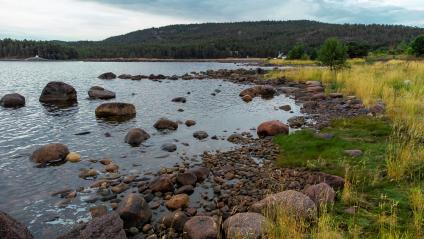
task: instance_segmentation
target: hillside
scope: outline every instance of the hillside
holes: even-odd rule
[[[314,21],[298,20],[300,21],[271,21],[228,23],[214,23],[179,25],[174,25],[137,31],[123,35],[111,37],[102,41],[92,42],[53,42],[58,45],[75,48],[78,53],[78,58],[114,58],[118,57],[131,58],[139,57],[150,58],[212,58],[235,57],[274,57],[281,51],[286,52],[296,44],[303,44],[309,53],[317,48],[329,37],[337,37],[348,43],[357,43],[366,46],[371,50],[395,48],[400,42],[408,42],[419,34],[424,34],[424,28],[388,25],[334,24],[323,23]],[[19,50],[9,51],[7,52],[15,52]]]

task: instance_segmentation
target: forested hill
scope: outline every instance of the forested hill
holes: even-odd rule
[[[234,57],[275,57],[280,51],[287,52],[296,44],[302,44],[308,52],[318,48],[328,37],[337,37],[347,43],[359,44],[372,50],[396,48],[401,42],[409,42],[415,37],[424,33],[424,29],[412,27],[387,25],[335,24],[322,23],[313,21],[299,20],[301,21],[273,21],[226,23],[215,23],[180,25],[174,25],[137,31],[95,42],[85,42],[55,43],[63,46],[76,48],[79,58],[113,58],[117,57],[174,58],[211,58]]]

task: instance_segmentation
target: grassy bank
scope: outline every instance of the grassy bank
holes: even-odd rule
[[[278,163],[284,167],[303,166],[346,177],[346,185],[335,205],[322,215],[318,223],[311,228],[301,231],[315,238],[423,238],[424,218],[424,185],[422,180],[424,167],[424,61],[400,61],[396,60],[371,64],[357,63],[348,68],[335,73],[325,68],[304,68],[281,71],[274,71],[266,75],[266,79],[285,77],[294,81],[320,80],[326,87],[327,92],[341,92],[347,95],[355,95],[361,99],[365,105],[371,107],[378,103],[384,103],[386,120],[373,118],[363,118],[335,121],[325,132],[335,135],[332,139],[317,138],[312,131],[301,131],[295,134],[276,138],[276,143],[282,146],[283,153]],[[353,148],[364,150],[363,156],[356,158],[346,157],[344,150]],[[335,233],[328,233],[336,237],[328,237],[318,231],[326,231],[322,228],[330,229]]]

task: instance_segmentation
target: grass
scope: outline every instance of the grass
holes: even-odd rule
[[[385,106],[385,119],[376,117],[348,119],[334,121],[331,126],[323,131],[334,135],[333,139],[324,139],[317,137],[313,131],[303,130],[291,135],[275,137],[275,141],[284,150],[277,164],[283,167],[305,167],[344,176],[345,184],[343,191],[338,193],[338,199],[325,218],[320,219],[317,224],[307,229],[306,235],[311,238],[335,238],[331,236],[320,237],[313,233],[322,228],[328,228],[342,234],[342,238],[380,238],[384,239],[413,238],[424,238],[423,230],[424,226],[424,115],[424,61],[412,60],[390,60],[371,63],[358,60],[350,63],[350,67],[336,72],[320,67],[306,67],[294,69],[272,71],[265,76],[266,81],[283,77],[293,81],[302,82],[313,80],[321,81],[326,87],[326,92],[340,92],[346,95],[354,95],[361,99],[365,106],[371,107],[378,103]],[[350,158],[343,154],[344,150],[353,148],[364,150],[362,157]],[[355,214],[349,212],[345,209],[355,209]]]

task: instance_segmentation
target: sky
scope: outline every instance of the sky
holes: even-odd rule
[[[264,20],[296,20],[303,19],[334,23],[397,24],[424,27],[424,0],[0,0],[0,39],[8,37],[19,39],[50,40],[65,40],[69,41],[82,40],[99,40],[137,30],[174,24],[213,22],[255,21]]]

